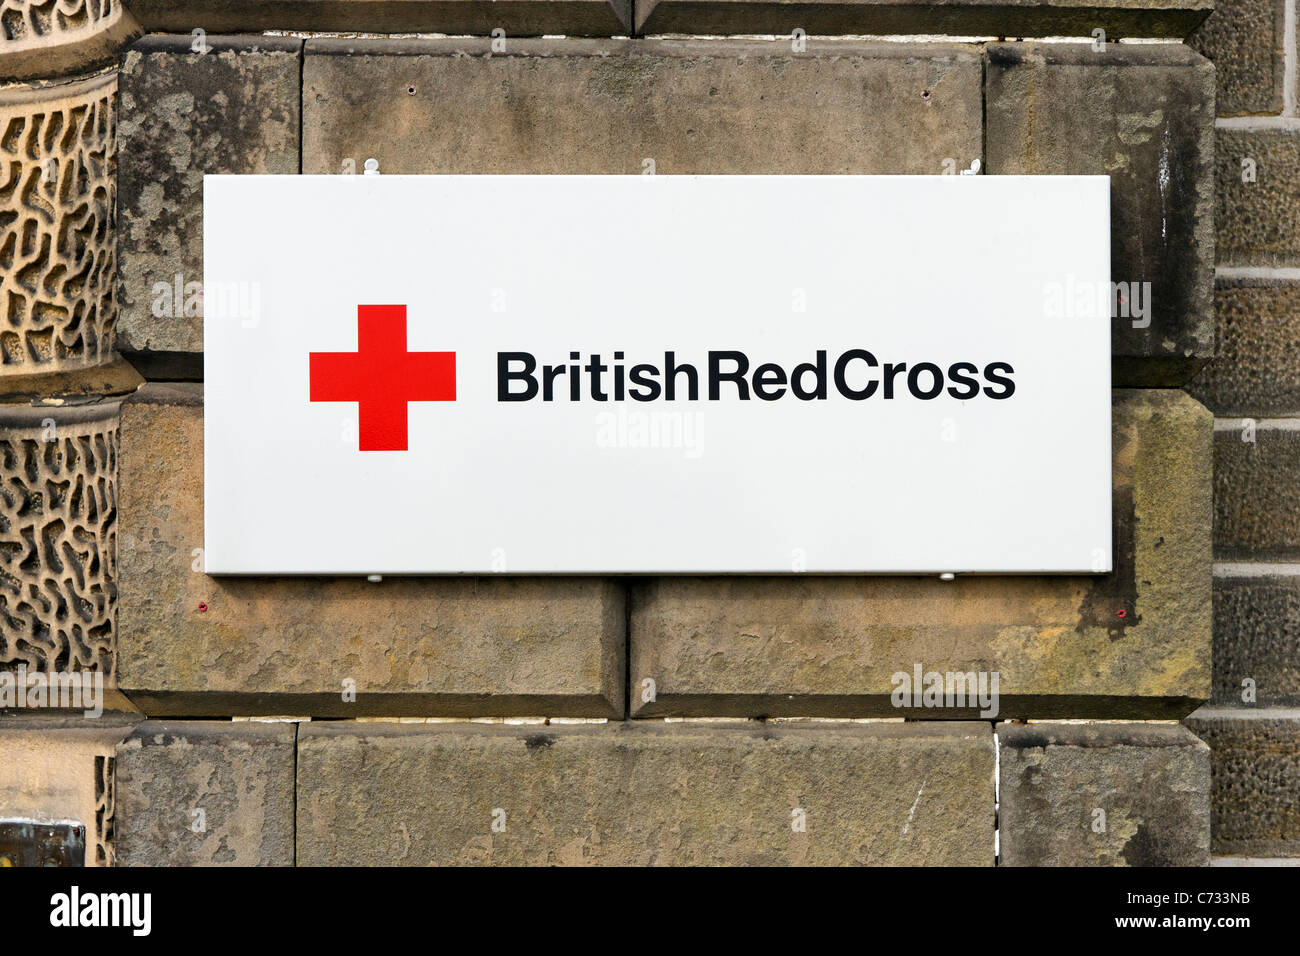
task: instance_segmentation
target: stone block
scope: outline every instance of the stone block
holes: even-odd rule
[[[1188,44],[1215,64],[1217,80],[1217,114],[1222,117],[1258,114],[1277,114],[1282,111],[1285,68],[1285,16],[1286,0],[1217,0],[1214,11],[1190,38]]]
[[[121,106],[119,176],[121,227],[118,287],[122,313],[119,325],[119,347],[148,375],[201,377],[185,371],[201,370],[202,334],[202,187],[204,173],[298,174],[302,40],[284,37],[218,36],[194,37],[184,36],[147,36],[124,51],[121,62]]]
[[[258,32],[268,30],[360,33],[439,33],[453,35],[490,35],[494,29],[503,30],[507,38],[544,35],[589,36],[630,35],[632,0],[132,0],[132,10],[148,30],[187,33],[196,25],[215,32]]]
[[[1216,130],[1217,244],[1218,264],[1224,266],[1254,266],[1288,268],[1300,267],[1300,129],[1254,129],[1220,128]]]
[[[1300,561],[1300,483],[1295,479],[1300,472],[1300,431],[1291,419],[1254,422],[1244,420],[1218,419],[1214,439],[1214,555],[1221,560],[1253,560]]]
[[[1300,577],[1286,569],[1263,565],[1253,574],[1216,575],[1214,585],[1213,702],[1237,706],[1252,702],[1245,698],[1253,694],[1255,706],[1300,706]]]
[[[639,581],[631,591],[630,676],[634,716],[777,715],[976,717],[980,708],[897,709],[892,705],[893,675],[904,672],[999,673],[1000,717],[1182,717],[1210,694],[1210,414],[1183,393],[1169,390],[1116,391],[1113,411],[1114,573],[1094,577],[960,576],[951,582],[919,577],[672,577]]]
[[[1000,780],[999,799],[1000,866],[1208,866],[1210,843],[1210,749],[1182,727],[1163,724],[1087,723],[998,724]]]
[[[637,0],[636,9],[637,35],[668,34],[789,34],[797,26],[808,36],[846,35],[1013,36],[1020,37],[1089,36],[1095,28],[1105,29],[1107,37],[1185,37],[1206,18],[1212,7],[1208,0],[1177,0],[1171,3],[1146,0],[1109,5],[1091,0],[965,0],[956,3],[939,0],[859,0],[812,2],[795,0]]]
[[[210,577],[202,573],[203,517],[203,428],[201,386],[149,384],[123,404],[120,533],[119,681],[125,693],[150,715],[473,716],[520,715],[622,717],[624,692],[625,604],[622,584],[598,577],[391,577],[375,584],[360,578],[300,578]],[[289,475],[267,475],[267,494],[293,493]],[[343,700],[348,681],[354,682],[355,702]]]
[[[711,725],[646,722],[540,727],[332,722],[303,726],[299,741],[298,860],[300,864],[697,865],[990,865],[993,860],[993,741],[988,723],[769,724]]]
[[[1112,282],[1127,284],[1127,306],[1112,319],[1113,382],[1123,386],[1182,386],[1214,352],[1212,293],[1214,258],[1213,200],[1214,118],[1214,70],[1209,61],[1180,45],[1108,45],[1099,53],[1088,44],[991,43],[987,47],[987,172],[994,174],[1108,174],[1111,178]]]
[[[982,154],[981,64],[972,47],[823,42],[815,55],[793,55],[787,42],[733,40],[661,41],[534,40],[508,44],[505,54],[491,54],[489,40],[393,40],[324,39],[308,41],[304,71],[304,172],[339,173],[348,161],[359,171],[367,157],[379,160],[380,173],[643,173],[651,160],[659,174],[762,173],[941,173],[946,160],[963,169]]]
[[[1217,336],[1216,355],[1187,386],[1187,390],[1218,415],[1271,417],[1300,415],[1300,281],[1248,278],[1222,278],[1216,281],[1215,305]]]
[[[296,724],[217,721],[145,721],[116,750],[117,786],[115,823],[118,866],[292,866],[294,859],[295,744]]]
[[[1186,725],[1209,745],[1211,756],[1211,813],[1214,854],[1252,857],[1300,857],[1300,709],[1286,708],[1253,710],[1238,708],[1203,708],[1185,720]]]
[[[84,863],[88,866],[111,866],[114,862],[115,792],[114,754],[116,745],[126,737],[139,720],[138,716],[119,712],[88,720],[80,715],[12,711],[0,714],[0,820],[27,820],[46,823],[71,822],[84,829]]]

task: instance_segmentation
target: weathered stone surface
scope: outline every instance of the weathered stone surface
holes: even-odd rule
[[[1220,420],[1214,434],[1214,556],[1226,560],[1300,560],[1300,480],[1300,431],[1289,426],[1289,422],[1259,422],[1252,428],[1237,420]]]
[[[118,866],[288,866],[294,863],[295,746],[296,724],[213,721],[145,721],[117,748],[116,841]]]
[[[1214,584],[1213,702],[1239,706],[1249,702],[1242,697],[1248,691],[1254,694],[1257,706],[1300,706],[1300,577],[1289,573],[1269,573],[1266,565],[1257,576],[1216,576]],[[1249,679],[1249,687],[1242,686]]]
[[[1219,265],[1236,266],[1300,267],[1300,129],[1254,129],[1221,128],[1216,130],[1217,252]]]
[[[980,723],[775,724],[713,725],[638,722],[559,727],[331,723],[304,725],[299,740],[298,859],[301,864],[771,864],[990,865],[993,857],[993,753],[990,727]]]
[[[202,351],[202,185],[204,173],[299,173],[301,39],[208,36],[202,40],[208,52],[194,52],[195,38],[150,35],[131,46],[122,56],[119,184],[121,219],[119,293],[122,313],[119,325],[119,347],[127,354],[142,353],[141,364],[148,373],[151,361]]]
[[[0,88],[0,318],[0,379],[81,370],[112,361],[117,307],[115,292],[115,251],[116,75],[110,71],[46,85],[13,85]],[[22,385],[0,385],[2,391],[22,390]]]
[[[1117,391],[1113,413],[1115,572],[1097,577],[959,577],[953,582],[911,577],[838,577],[660,578],[637,583],[631,592],[630,675],[635,715],[879,715],[941,718],[955,716],[953,709],[896,710],[889,699],[897,672],[999,672],[1000,717],[1121,717],[1182,716],[1210,695],[1210,414],[1180,391]]]
[[[41,77],[53,77],[100,68],[114,62],[119,46],[140,34],[140,27],[118,0],[46,0],[40,3],[29,0],[0,0],[0,81],[25,80]]]
[[[440,33],[454,35],[489,35],[493,29],[502,29],[507,37],[554,35],[577,36],[629,35],[631,26],[631,0],[131,0],[132,10],[148,30],[188,33],[197,24],[211,32],[254,32],[268,30],[386,33]]]
[[[1217,339],[1216,355],[1188,385],[1187,390],[1217,414],[1233,416],[1300,416],[1300,281],[1231,278],[1216,280],[1215,304]]]
[[[107,712],[97,718],[22,711],[0,713],[0,819],[28,819],[42,821],[74,821],[85,828],[85,866],[112,866],[114,858],[114,749],[140,719],[135,715]]]
[[[131,364],[119,356],[104,364],[66,372],[53,371],[24,375],[0,376],[0,403],[10,404],[57,403],[79,404],[105,397],[118,396],[135,390],[145,380]]]
[[[987,45],[987,170],[993,174],[1107,174],[1111,176],[1112,282],[1151,284],[1146,319],[1117,314],[1112,323],[1113,378],[1116,385],[1182,385],[1214,352],[1212,290],[1214,258],[1213,204],[1214,110],[1214,70],[1209,61],[1180,45],[1109,45],[1100,53],[1087,44],[991,44]]]
[[[1211,803],[1213,850],[1216,854],[1264,857],[1300,856],[1300,710],[1283,708],[1264,710],[1203,708],[1186,719],[1185,724],[1211,747],[1212,784]]]
[[[0,406],[0,669],[11,670],[23,664],[29,671],[100,672],[111,685],[116,659],[114,624],[118,592],[116,572],[117,535],[118,403],[112,401],[82,406]]]
[[[784,0],[693,0],[689,2],[642,0],[636,3],[636,34],[787,35],[796,24],[809,35],[884,34],[1058,36],[1088,35],[1096,26],[1106,29],[1108,37],[1186,37],[1211,11],[1209,0],[1134,0],[1116,5],[1087,0],[965,0],[956,4],[931,0],[857,0],[853,2],[788,2]],[[148,30],[186,32],[197,22],[210,31],[302,30],[386,33],[430,32],[484,36],[499,27],[509,37],[552,35],[580,36],[614,36],[631,34],[631,0],[328,0],[132,0],[132,10]]]
[[[490,55],[488,40],[308,40],[304,73],[304,172],[338,173],[349,160],[358,171],[367,158],[377,158],[382,173],[642,173],[651,159],[657,173],[940,173],[947,158],[962,169],[981,155],[981,65],[972,47],[824,42],[816,55],[792,55],[788,42],[539,40],[510,43],[504,55]]]
[[[1217,0],[1214,11],[1189,40],[1190,46],[1214,62],[1217,76],[1217,112],[1220,117],[1254,114],[1276,114],[1282,111],[1285,68],[1285,0]]]
[[[200,385],[145,386],[123,404],[120,541],[119,683],[127,694],[150,715],[287,714],[353,717],[364,714],[477,716],[532,715],[619,717],[623,716],[625,625],[623,586],[602,578],[389,578],[375,585],[362,579],[211,577],[199,572],[203,534],[203,426]],[[299,475],[267,475],[268,493],[292,494]],[[356,702],[343,701],[344,681],[355,680]]]
[[[796,25],[808,35],[918,35],[1039,37],[1044,36],[1089,36],[1100,27],[1111,40],[1121,37],[1186,37],[1206,17],[1212,6],[1207,0],[1177,0],[1173,3],[1140,1],[1115,4],[1098,3],[1094,0],[963,0],[951,3],[940,0],[850,0],[846,2],[802,2],[798,0],[637,0],[636,9],[637,34],[789,34]]]
[[[1037,722],[1024,725],[998,724],[1000,772],[999,804],[1000,864],[1011,866],[1205,866],[1210,862],[1210,749],[1181,726],[1154,724],[1077,724]]]

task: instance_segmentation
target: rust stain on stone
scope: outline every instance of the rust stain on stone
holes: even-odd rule
[[[1137,610],[1136,549],[1137,517],[1135,511],[1133,490],[1130,486],[1114,489],[1113,500],[1113,519],[1114,565],[1111,574],[1095,582],[1084,598],[1079,610],[1080,619],[1075,631],[1081,634],[1094,627],[1104,627],[1112,641],[1122,639],[1126,630],[1141,624],[1141,616]]]

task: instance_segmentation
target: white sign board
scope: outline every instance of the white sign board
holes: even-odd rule
[[[1109,186],[1106,177],[626,176],[377,176],[205,176],[205,568],[209,574],[1103,572],[1111,569]]]

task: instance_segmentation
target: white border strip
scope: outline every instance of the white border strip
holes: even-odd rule
[[[1296,117],[1300,111],[1297,104],[1300,63],[1300,55],[1297,50],[1297,11],[1300,0],[1287,0],[1285,7],[1284,24],[1284,60],[1283,111],[1285,116]]]
[[[1300,577],[1300,563],[1240,562],[1213,562],[1212,573],[1215,578],[1256,578],[1279,577]]]
[[[1203,706],[1191,714],[1188,719],[1214,719],[1221,718],[1255,720],[1300,720],[1300,707],[1278,707],[1272,708]]]
[[[1215,279],[1259,279],[1293,281],[1300,281],[1300,267],[1270,267],[1248,266],[1216,266],[1215,271]]]
[[[1258,419],[1240,418],[1215,418],[1213,431],[1218,432],[1227,432],[1240,431],[1247,421],[1253,421],[1255,430],[1300,431],[1300,418],[1262,418]]]
[[[1215,120],[1215,129],[1254,131],[1291,131],[1300,130],[1300,118],[1288,115],[1279,116],[1244,116],[1220,118]]]

